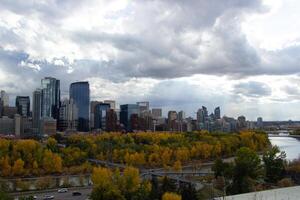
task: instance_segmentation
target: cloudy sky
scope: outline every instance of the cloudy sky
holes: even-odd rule
[[[242,114],[252,121],[261,116],[266,120],[300,120],[300,39],[300,1],[294,0],[143,0],[0,0],[0,89],[6,90],[10,96],[12,105],[16,95],[31,95],[33,90],[39,86],[41,77],[52,76],[61,80],[61,88],[63,96],[67,96],[70,83],[79,80],[86,80],[90,81],[92,100],[116,99],[120,104],[145,100],[150,101],[153,107],[163,107],[165,112],[169,109],[186,110],[187,114],[193,116],[195,111],[204,104],[210,111],[217,106],[221,106],[222,114],[236,117]]]

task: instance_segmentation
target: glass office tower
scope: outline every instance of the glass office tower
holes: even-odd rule
[[[120,106],[121,111],[120,112],[120,123],[122,123],[123,124],[125,129],[130,132],[133,129],[132,124],[132,118],[134,115],[138,115],[139,111],[139,106],[136,104],[125,104]]]
[[[100,103],[95,106],[94,119],[94,128],[96,129],[100,129],[105,130],[106,128],[106,119],[107,113],[110,108],[110,104],[106,103]]]
[[[41,116],[41,91],[40,89],[36,89],[33,93],[32,102],[32,112],[33,128],[34,128],[38,129],[39,127],[40,120]]]
[[[29,96],[17,96],[16,99],[16,106],[18,111],[18,115],[19,114],[24,117],[29,117],[30,115],[30,100]]]
[[[45,78],[41,80],[41,116],[44,117],[51,117],[55,119],[58,119],[59,115],[60,99],[60,81],[54,78],[50,77],[45,77]]]
[[[87,82],[75,82],[70,85],[70,100],[72,99],[77,109],[78,123],[78,125],[77,130],[80,131],[85,132],[89,131],[89,114],[90,96],[89,83]]]

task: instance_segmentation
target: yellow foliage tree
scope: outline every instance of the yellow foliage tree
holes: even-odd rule
[[[53,157],[53,172],[60,173],[62,172],[62,160],[60,156],[56,154],[54,154]]]
[[[4,157],[3,157],[0,159],[1,173],[2,176],[10,176],[11,174],[11,165],[9,163],[9,158],[10,157],[6,156]]]
[[[181,196],[175,193],[173,193],[167,192],[163,194],[162,199],[163,200],[181,200],[182,199]]]
[[[43,163],[43,169],[44,169],[46,173],[60,173],[62,170],[62,160],[60,156],[51,152],[50,150],[45,150],[44,154]]]
[[[131,193],[137,191],[140,186],[141,180],[139,174],[139,170],[133,167],[127,167],[124,169],[123,178],[126,192]]]
[[[92,181],[94,185],[98,186],[104,186],[104,187],[112,184],[112,174],[111,170],[110,170],[106,168],[98,167],[93,169],[92,177]]]
[[[24,161],[21,159],[19,159],[15,161],[13,166],[12,171],[13,175],[19,176],[24,174]]]
[[[173,170],[178,171],[178,172],[182,170],[182,166],[180,161],[179,160],[174,163]]]

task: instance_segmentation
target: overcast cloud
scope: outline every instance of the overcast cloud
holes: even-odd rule
[[[0,5],[0,88],[10,93],[12,105],[16,95],[31,95],[32,91],[40,85],[40,79],[46,76],[52,76],[61,80],[62,94],[67,97],[69,84],[76,80],[90,80],[92,98],[101,100],[108,99],[115,99],[120,103],[128,103],[143,100],[150,100],[153,106],[177,110],[181,109],[186,110],[188,115],[194,116],[194,112],[204,104],[211,110],[215,107],[221,106],[222,114],[230,115],[235,117],[242,114],[253,120],[260,116],[269,120],[300,119],[300,114],[295,114],[293,108],[300,105],[299,79],[300,67],[300,28],[299,15],[300,3],[295,0],[190,0],[186,1],[176,0],[146,0],[142,1],[118,0],[105,1],[101,0],[1,0]]]

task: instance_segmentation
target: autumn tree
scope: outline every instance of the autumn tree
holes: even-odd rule
[[[47,144],[46,145],[49,150],[53,152],[58,152],[57,141],[53,138],[51,137],[47,139]]]
[[[21,159],[19,159],[15,161],[13,167],[12,166],[12,171],[13,175],[18,176],[20,176],[24,174],[24,161]]]
[[[0,159],[1,172],[1,176],[10,176],[11,174],[11,166],[9,162],[9,157],[7,156],[3,157]]]
[[[140,178],[138,169],[131,167],[127,167],[124,169],[123,176],[123,182],[125,187],[124,188],[123,194],[125,194],[126,198],[129,199],[131,198],[132,194],[136,192],[139,188],[141,183],[141,179]]]
[[[181,196],[175,193],[171,193],[167,192],[163,194],[162,199],[163,200],[181,200],[182,199]]]
[[[62,160],[60,156],[51,152],[50,150],[45,150],[44,154],[43,163],[43,169],[44,169],[46,173],[58,173],[62,172]]]
[[[176,171],[178,172],[182,170],[182,166],[180,160],[177,160],[174,164],[173,168],[175,172]]]

